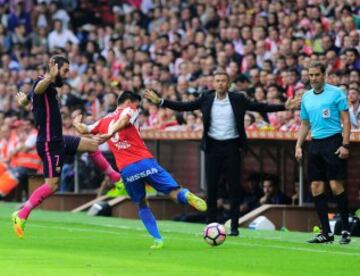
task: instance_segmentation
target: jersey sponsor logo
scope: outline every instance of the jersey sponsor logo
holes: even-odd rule
[[[121,150],[126,149],[131,147],[131,145],[128,141],[120,139],[119,132],[116,132],[112,138],[110,140],[118,150],[123,149]],[[109,129],[115,124],[115,120],[112,120],[109,125],[108,129]]]
[[[126,176],[126,181],[129,182],[133,182],[142,178],[144,178],[150,175],[158,173],[158,169],[153,167],[147,170],[143,171],[131,176],[127,177]]]
[[[325,118],[330,118],[331,113],[330,115],[330,109],[328,108],[326,108],[322,110],[322,117]]]
[[[126,149],[131,147],[131,144],[124,140],[116,141],[115,143],[112,139],[112,143],[113,142],[115,147],[119,150],[122,149]]]

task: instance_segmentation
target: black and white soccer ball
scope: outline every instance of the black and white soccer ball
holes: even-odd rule
[[[226,231],[224,226],[218,223],[211,223],[204,228],[203,237],[206,242],[207,243],[211,246],[218,246],[222,244],[225,241],[226,237]]]

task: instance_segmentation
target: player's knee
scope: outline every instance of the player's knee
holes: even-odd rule
[[[98,149],[98,144],[94,141],[90,139],[82,137],[80,141],[80,144],[78,148],[78,151],[83,152],[87,152],[92,153],[97,151]]]
[[[59,178],[56,178],[52,179],[47,179],[45,182],[46,184],[50,186],[53,192],[54,192],[58,189],[59,185]]]
[[[324,191],[324,184],[321,182],[312,182],[311,185],[311,191],[313,196],[317,196],[323,193]]]
[[[98,146],[96,142],[92,141],[90,141],[87,146],[88,150],[90,153],[94,152],[98,150]]]
[[[342,193],[344,190],[343,182],[341,181],[330,181],[330,186],[333,194],[337,195],[338,194]]]

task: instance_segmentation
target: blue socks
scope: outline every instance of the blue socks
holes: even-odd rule
[[[154,216],[149,207],[141,207],[138,212],[139,216],[143,223],[149,233],[153,238],[161,240],[162,238],[160,234],[158,229],[156,220]]]
[[[143,223],[149,233],[153,238],[161,240],[162,238],[160,234],[158,229],[156,220],[150,208],[148,207],[139,207],[139,211],[138,212],[139,216]],[[187,189],[181,189],[177,195],[177,201],[180,203],[184,204],[188,204],[188,199],[187,201],[186,194],[190,191]]]
[[[177,195],[177,201],[180,203],[184,204],[188,204],[188,199],[187,201],[186,194],[190,191],[187,189],[181,189]]]

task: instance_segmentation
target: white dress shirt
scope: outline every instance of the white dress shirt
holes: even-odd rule
[[[235,118],[228,94],[227,93],[225,99],[218,99],[216,94],[211,110],[210,123],[210,127],[208,132],[208,136],[216,140],[226,140],[238,138],[239,134],[236,125]]]

